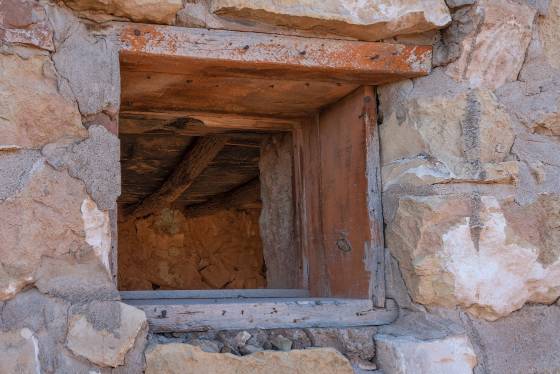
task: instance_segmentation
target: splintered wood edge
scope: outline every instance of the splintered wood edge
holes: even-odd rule
[[[180,299],[168,300],[164,303],[160,300],[124,300],[129,304],[141,309],[145,312],[152,332],[182,332],[216,330],[267,329],[281,328],[348,327],[383,325],[392,323],[398,317],[398,307],[392,299],[388,299],[385,308],[376,308],[369,299],[308,298],[277,299],[210,299],[206,300]]]
[[[273,75],[286,79],[310,79],[374,85],[409,78],[427,75],[431,69],[432,50],[431,46],[354,41],[333,39],[309,38],[271,34],[140,24],[131,24],[113,23],[115,35],[120,49],[121,59],[126,58],[132,65],[149,63],[150,57],[160,58],[183,59],[208,65],[226,67],[232,72],[259,75],[266,77]],[[162,63],[152,63],[155,72],[164,67]]]

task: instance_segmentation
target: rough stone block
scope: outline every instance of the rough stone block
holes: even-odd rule
[[[0,40],[7,43],[28,45],[43,49],[50,51],[54,51],[53,36],[53,32],[46,18],[45,10],[38,3],[28,0],[0,0]]]
[[[115,208],[117,199],[121,192],[120,144],[119,139],[102,126],[93,125],[88,128],[89,138],[81,142],[69,145],[61,144],[50,144],[44,147],[42,152],[52,166],[59,169],[67,168],[70,175],[81,180],[85,183],[87,191],[100,209],[106,210]]]
[[[476,339],[475,343],[482,349],[479,373],[553,373],[560,372],[560,355],[556,354],[560,351],[560,339],[558,339],[558,332],[560,328],[560,306],[528,305],[509,316],[494,322],[489,322],[478,320],[472,320],[469,324]]]
[[[39,348],[37,339],[31,330],[24,328],[19,330],[5,333],[0,332],[0,373],[39,373],[38,368],[40,368],[40,364],[38,360]]]
[[[307,373],[324,374],[354,374],[351,365],[340,353],[333,349],[325,348],[298,350],[294,350],[287,352],[265,351],[255,353],[241,357],[226,353],[205,353],[200,348],[185,344],[178,344],[157,345],[147,350],[146,357],[147,366],[146,374],[166,373],[171,374],[200,374],[204,373],[241,374],[282,374],[286,373],[301,374]]]
[[[70,320],[66,345],[75,355],[83,357],[100,366],[116,367],[124,364],[125,356],[133,347],[137,338],[147,327],[145,312],[131,306],[118,302],[97,302],[89,305],[86,311],[74,315]]]
[[[446,90],[437,83],[440,78],[444,84],[450,84],[438,74],[435,79],[421,79],[413,88],[406,84],[398,84],[380,89],[384,122],[380,129],[382,147],[381,154],[383,187],[385,191],[393,185],[430,185],[438,183],[478,182],[491,183],[513,183],[517,174],[517,163],[507,160],[514,141],[514,134],[508,114],[500,108],[494,95],[486,90],[466,90],[456,87]]]
[[[358,1],[328,0],[319,2],[312,0],[296,1],[286,0],[274,1],[268,0],[256,2],[249,0],[211,0],[210,10],[218,15],[230,18],[250,20],[301,29],[311,29],[324,31],[329,33],[348,36],[364,40],[378,40],[402,34],[414,34],[444,27],[451,21],[448,8],[443,0],[399,1],[374,0]]]
[[[476,316],[491,320],[508,315],[528,301],[552,303],[560,296],[560,259],[556,243],[560,224],[558,209],[560,199],[559,195],[542,195],[534,205],[519,207],[512,198],[499,199],[489,196],[481,196],[475,193],[470,196],[460,195],[419,197],[408,196],[400,198],[394,220],[388,223],[387,242],[392,253],[397,257],[407,285],[415,301],[424,304],[451,307],[460,305]]]
[[[107,18],[107,15],[112,15],[120,17],[124,17],[137,22],[164,24],[174,24],[176,13],[181,9],[183,4],[181,0],[84,0],[65,0],[64,2],[71,8],[78,11],[86,11],[90,13],[89,17],[95,19],[100,19]]]
[[[472,373],[477,361],[476,357],[467,337],[463,335],[446,337],[441,339],[431,340],[420,340],[410,336],[376,335],[377,349],[377,361],[384,373],[398,374],[417,373],[444,374],[465,374]]]
[[[41,148],[43,145],[57,141],[63,138],[76,140],[84,138],[87,133],[86,129],[82,126],[80,114],[75,104],[61,95],[58,90],[52,64],[47,56],[34,56],[25,60],[15,55],[2,55],[0,57],[0,131],[2,135],[0,139],[0,149],[21,148]]]
[[[8,299],[26,285],[35,281],[35,273],[43,256],[55,256],[89,250],[81,209],[83,202],[89,199],[82,183],[63,172],[56,171],[46,164],[44,159],[39,159],[33,166],[28,182],[18,194],[0,202],[0,215],[6,223],[0,226],[0,299]]]
[[[495,89],[507,82],[516,80],[523,63],[526,51],[531,38],[533,24],[536,14],[536,10],[528,5],[507,0],[479,0],[467,16],[478,19],[473,31],[460,43],[462,51],[459,59],[448,66],[446,72],[457,80],[467,80],[471,86]]]

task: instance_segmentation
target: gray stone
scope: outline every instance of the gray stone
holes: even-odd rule
[[[37,274],[36,287],[42,292],[57,297],[61,298],[73,303],[86,303],[93,300],[117,300],[119,295],[105,268],[100,263],[98,258],[90,254],[78,260],[69,256],[56,259],[50,258],[43,258]]]
[[[535,373],[553,373],[560,372],[560,339],[558,339],[558,331],[560,331],[560,306],[528,305],[509,316],[493,322],[471,319],[465,315],[466,323],[473,339],[473,343],[481,348],[482,355],[479,355],[480,364],[475,373],[510,373],[514,374]]]
[[[211,340],[203,339],[194,339],[188,341],[188,344],[199,347],[202,351],[210,353],[218,353],[222,350],[223,344],[219,344],[219,343]],[[244,343],[243,346],[245,346]]]
[[[69,145],[61,144],[50,144],[44,147],[42,151],[50,164],[59,169],[67,167],[70,175],[83,181],[87,190],[100,209],[106,210],[115,208],[117,197],[121,194],[120,176],[120,143],[118,138],[102,126],[94,125],[88,128],[89,138],[81,142]]]
[[[240,353],[243,355],[247,355],[262,351],[265,349],[254,345],[248,344],[246,345],[241,347],[240,349]]]
[[[56,69],[60,77],[59,84],[66,93],[66,95],[76,97],[81,115],[88,115],[97,113],[109,108],[118,108],[120,100],[120,76],[118,54],[118,48],[107,38],[103,35],[95,35],[87,30],[84,24],[80,23],[71,13],[58,7],[48,7],[49,17],[55,29],[55,40],[59,43],[53,56]]]
[[[448,7],[453,8],[461,7],[467,5],[471,5],[475,3],[477,1],[475,0],[446,0],[446,3]]]
[[[19,152],[0,152],[0,200],[2,200],[12,196],[22,190],[33,172],[33,167],[40,157],[40,153],[36,151],[21,151]]]
[[[273,346],[279,350],[283,351],[287,351],[291,350],[292,346],[292,341],[281,335],[274,335],[270,340]]]

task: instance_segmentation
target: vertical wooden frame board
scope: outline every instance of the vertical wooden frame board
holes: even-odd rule
[[[320,150],[320,203],[322,239],[325,272],[328,279],[328,296],[333,297],[362,298],[371,298],[379,305],[384,305],[384,291],[382,251],[383,245],[379,187],[379,154],[375,110],[375,95],[373,87],[362,87],[320,113],[318,127]]]
[[[296,233],[303,257],[304,280],[303,287],[308,288],[312,297],[329,296],[329,286],[325,263],[325,256],[322,239],[321,200],[320,189],[321,172],[320,157],[320,138],[318,122],[318,115],[303,119],[301,128],[293,130],[294,158],[294,188],[296,220]]]

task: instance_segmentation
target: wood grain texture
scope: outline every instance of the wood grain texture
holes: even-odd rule
[[[329,296],[367,298],[371,297],[370,287],[372,274],[370,262],[372,258],[370,251],[371,235],[367,201],[368,189],[366,174],[366,136],[363,117],[364,90],[361,88],[350,95],[321,112],[319,120],[321,151],[321,191],[323,242],[325,250],[325,265],[329,280]]]
[[[185,290],[131,291],[121,291],[120,293],[122,300],[143,300],[147,303],[157,303],[165,299],[216,299],[220,298],[225,299],[231,298],[235,299],[252,298],[305,298],[309,297],[309,291],[305,289],[223,289],[219,290]]]
[[[191,186],[196,179],[227,143],[227,137],[223,136],[200,137],[171,175],[156,192],[145,199],[134,210],[133,214],[138,217],[148,215],[167,206],[172,203]]]
[[[363,101],[362,118],[364,125],[366,144],[366,155],[367,201],[371,242],[367,245],[366,254],[371,257],[366,259],[366,265],[370,273],[370,291],[372,300],[375,306],[380,307],[385,307],[385,250],[383,226],[382,196],[381,177],[380,154],[380,142],[379,131],[377,123],[376,103],[376,93],[373,87],[367,86],[362,88],[363,92]]]
[[[191,218],[212,214],[218,211],[230,208],[237,208],[241,207],[246,208],[248,204],[252,208],[260,208],[260,183],[258,177],[232,190],[222,194],[216,195],[205,202],[200,204],[195,204],[187,206],[183,211],[184,215]]]
[[[121,60],[127,69],[180,73],[195,70],[197,64],[206,71],[216,75],[231,74],[243,77],[256,76],[294,80],[305,80],[324,81],[374,85],[401,79],[427,75],[431,67],[431,47],[355,41],[299,37],[254,33],[139,24],[114,24],[120,46]]]
[[[151,332],[182,332],[216,330],[272,329],[277,328],[348,327],[362,326],[383,325],[393,322],[398,316],[397,306],[392,300],[388,300],[386,308],[382,309],[374,307],[371,300],[345,299],[246,299],[242,301],[235,299],[216,299],[204,301],[190,299],[180,300],[176,299],[164,304],[157,304],[144,300],[126,300],[127,303],[143,310],[146,314]]]

